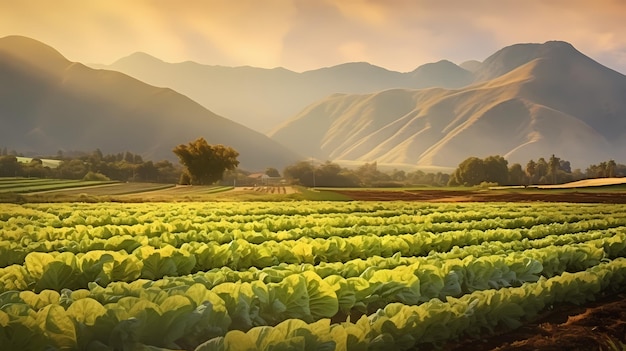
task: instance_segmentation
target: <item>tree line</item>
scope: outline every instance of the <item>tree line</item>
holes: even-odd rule
[[[536,160],[530,160],[523,166],[518,163],[508,164],[508,161],[499,155],[489,156],[483,159],[476,157],[470,157],[461,162],[451,175],[448,185],[455,186],[475,186],[483,183],[503,185],[560,184],[584,179],[610,177],[626,177],[626,165],[618,164],[613,160],[604,161],[587,167],[584,171],[577,169],[572,170],[570,162],[552,154],[547,160],[542,157]]]
[[[301,161],[283,168],[282,178],[289,182],[310,187],[375,187],[430,186],[445,186],[508,185],[555,184],[590,178],[626,176],[626,166],[610,160],[591,165],[583,171],[579,169],[572,170],[570,162],[553,155],[547,159],[530,160],[524,165],[517,163],[510,164],[503,156],[495,155],[484,158],[470,157],[461,162],[451,175],[442,172],[428,173],[420,170],[408,172],[401,170],[381,171],[376,162],[364,164],[355,168],[345,168],[331,161],[320,163]],[[143,160],[140,155],[128,152],[105,155],[98,149],[90,153],[75,153],[71,156],[58,152],[56,157],[50,157],[61,161],[58,167],[54,168],[44,166],[42,160],[35,158],[29,163],[18,162],[15,151],[8,153],[5,147],[0,153],[0,176],[72,179],[176,183],[192,185],[205,185],[217,183],[246,185],[255,181],[249,178],[250,172],[238,168],[238,151],[223,145],[210,145],[202,137],[194,141],[179,145],[171,151],[179,158],[180,166],[166,160],[156,162]],[[268,167],[264,173],[271,177],[281,177],[280,172],[276,168]]]
[[[411,172],[396,169],[389,171],[383,171],[379,170],[376,162],[370,163],[366,163],[354,169],[344,168],[337,164],[330,161],[316,165],[311,162],[301,161],[285,168],[283,173],[284,177],[304,186],[311,187],[397,187],[412,185],[445,186],[449,180],[449,175],[441,172],[433,173],[426,173],[419,170]]]
[[[30,163],[19,162],[16,155],[9,154],[0,156],[0,177],[27,177],[68,179],[101,180],[176,183],[180,177],[181,167],[166,160],[156,162],[150,161],[144,161],[140,155],[129,152],[110,154],[105,155],[98,149],[90,153],[75,152],[71,157],[60,152],[54,157],[33,158]],[[58,167],[49,167],[43,165],[42,159],[55,159],[60,161]]]

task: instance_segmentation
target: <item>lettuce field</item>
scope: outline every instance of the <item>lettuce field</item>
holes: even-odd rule
[[[444,345],[448,341],[513,329],[560,303],[580,304],[626,288],[626,205],[527,203],[299,202],[120,203],[2,204],[0,214],[0,350],[416,350]]]

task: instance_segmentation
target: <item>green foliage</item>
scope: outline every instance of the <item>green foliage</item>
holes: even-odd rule
[[[314,165],[310,162],[305,161],[301,161],[293,165],[288,166],[284,169],[283,173],[286,178],[297,184],[309,187],[320,186],[319,181],[315,175],[316,169]]]
[[[616,161],[612,160],[602,162],[598,164],[593,164],[589,166],[586,170],[586,174],[589,178],[593,178],[626,176],[626,166],[621,164],[616,164]]]
[[[209,145],[203,137],[191,142],[186,145],[182,144],[177,146],[173,151],[178,157],[190,179],[190,184],[203,185],[208,185],[222,179],[225,170],[234,170],[239,164],[237,158],[240,154],[232,148],[222,145]]]
[[[0,346],[13,349],[160,350],[378,349],[403,350],[440,345],[449,340],[507,330],[535,317],[545,308],[560,303],[579,304],[626,287],[626,219],[623,205],[587,204],[482,204],[391,202],[300,202],[284,203],[226,203],[52,204],[5,205],[0,215]]]
[[[87,181],[108,181],[111,179],[106,176],[106,175],[99,173],[90,171],[84,176],[82,180]]]
[[[270,167],[269,167],[265,170],[265,174],[271,177],[280,177],[280,173],[279,172],[276,168]]]
[[[498,156],[490,156],[484,159],[485,175],[485,181],[500,184],[498,185],[503,185],[508,183],[509,174],[508,167],[508,161],[501,156],[497,155]]]
[[[7,156],[0,156],[0,177],[13,177],[21,175],[21,167],[17,160],[17,157],[13,156]]]
[[[367,163],[353,170],[341,167],[337,164],[329,161],[319,164],[305,161],[301,161],[297,163],[286,167],[283,173],[286,178],[297,184],[309,187],[398,187],[420,184],[426,184],[436,186],[442,186],[447,184],[449,175],[442,173],[424,173],[423,171],[407,172],[400,170],[394,170],[387,172],[380,171],[377,166],[377,162],[371,163]]]
[[[516,163],[508,167],[508,162],[502,156],[490,156],[484,159],[475,157],[471,157],[461,162],[451,177],[448,185],[456,186],[454,185],[474,186],[483,183],[490,183],[493,185],[524,185],[540,183],[557,182],[563,182],[572,180],[565,175],[565,170],[569,168],[569,162],[561,160],[553,155],[548,164],[543,157],[536,161],[530,160],[523,170],[521,165]]]
[[[71,157],[64,155],[61,151],[57,156],[59,166],[51,168],[39,158],[34,158],[28,163],[22,163],[14,156],[0,156],[0,177],[17,176],[32,178],[83,179],[88,173],[91,180],[92,174],[102,174],[108,179],[123,181],[132,181],[176,183],[182,171],[169,161],[165,160],[154,163],[150,161],[144,161],[141,156],[129,152],[116,154],[104,155],[99,149],[90,154],[78,153]]]
[[[454,172],[451,177],[449,185],[455,185],[474,186],[479,184],[487,179],[485,162],[481,159],[476,157],[470,157],[459,164],[458,168]]]
[[[180,174],[179,184],[182,185],[191,185],[191,180],[190,176],[188,172],[184,172]]]

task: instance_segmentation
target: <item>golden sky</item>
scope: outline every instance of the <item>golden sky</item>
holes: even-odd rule
[[[572,43],[577,49],[601,63],[622,73],[626,73],[626,0],[306,0],[0,0],[0,38],[9,35],[24,35],[51,45],[72,61],[109,64],[134,52],[142,51],[168,62],[194,61],[205,64],[231,66],[245,65],[269,68],[281,66],[298,72],[352,61],[364,61],[396,71],[408,72],[422,64],[447,59],[459,63],[472,59],[482,60],[502,47],[517,43],[540,43],[550,40],[563,40]]]

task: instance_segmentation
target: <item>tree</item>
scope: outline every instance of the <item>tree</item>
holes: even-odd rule
[[[295,164],[288,166],[283,170],[283,174],[285,177],[295,181],[301,185],[306,186],[313,186],[314,169],[310,162],[304,161],[300,161]]]
[[[157,168],[158,174],[158,182],[175,183],[179,179],[181,172],[179,167],[177,164],[176,166],[169,161],[165,160],[157,162],[153,165]]]
[[[316,185],[321,186],[357,187],[360,182],[358,177],[352,172],[342,169],[338,164],[327,161],[315,169],[316,175]]]
[[[509,183],[513,185],[521,185],[526,183],[526,175],[522,167],[519,163],[513,163],[509,168]]]
[[[136,166],[136,180],[143,181],[157,181],[159,173],[158,170],[152,161],[147,161]]]
[[[493,156],[490,156],[484,159],[483,162],[485,177],[484,181],[496,183],[500,185],[503,185],[507,183],[509,174],[508,167],[508,161],[501,156],[497,155]]]
[[[376,161],[372,163],[366,163],[358,167],[355,171],[355,173],[361,181],[364,186],[376,186],[390,181],[392,179],[389,175],[379,171],[377,165]]]
[[[267,167],[265,171],[265,174],[270,177],[280,177],[280,173],[279,172],[276,168],[271,167]]]
[[[406,172],[403,170],[394,169],[390,174],[391,180],[401,182],[403,182],[407,180]]]
[[[571,165],[569,161],[563,160],[561,159],[559,163],[560,163],[559,166],[560,170],[561,170],[566,173],[572,173]]]
[[[22,168],[16,156],[8,155],[6,156],[0,156],[0,176],[7,177],[12,177],[17,176],[21,174]]]
[[[599,168],[598,177],[601,178],[607,177],[608,162],[604,161],[599,164]]]
[[[545,178],[548,173],[549,166],[548,164],[543,157],[539,158],[536,164],[535,171],[535,176],[538,182],[539,183],[543,184],[547,183]]]
[[[475,157],[470,157],[465,160],[461,162],[450,178],[449,185],[455,185],[474,186],[479,184],[485,180],[485,169],[483,160],[479,158]]]
[[[556,157],[553,153],[549,159],[548,166],[548,175],[550,175],[552,181],[552,185],[557,183],[557,173],[560,168],[560,158]]]
[[[84,162],[78,159],[67,159],[62,162],[56,170],[58,173],[60,178],[71,179],[81,179],[87,174],[88,170]]]
[[[606,166],[607,168],[606,172],[606,176],[611,178],[616,176],[615,175],[617,166],[616,162],[612,159],[608,161]]]
[[[526,174],[528,178],[529,184],[533,182],[534,182],[534,180],[536,172],[536,166],[537,166],[535,161],[531,159],[527,164],[525,170]]]
[[[329,186],[352,187],[359,186],[360,181],[354,172],[342,168],[337,164],[327,161],[315,168],[310,162],[305,161],[301,161],[286,167],[283,172],[283,176],[301,185],[309,187],[314,186]]]
[[[235,149],[219,144],[210,146],[204,138],[200,138],[187,144],[182,144],[175,147],[173,151],[178,157],[181,163],[185,168],[184,172],[189,176],[190,183],[201,185],[211,184],[222,179],[225,170],[234,170],[239,164],[237,158],[239,154]]]

